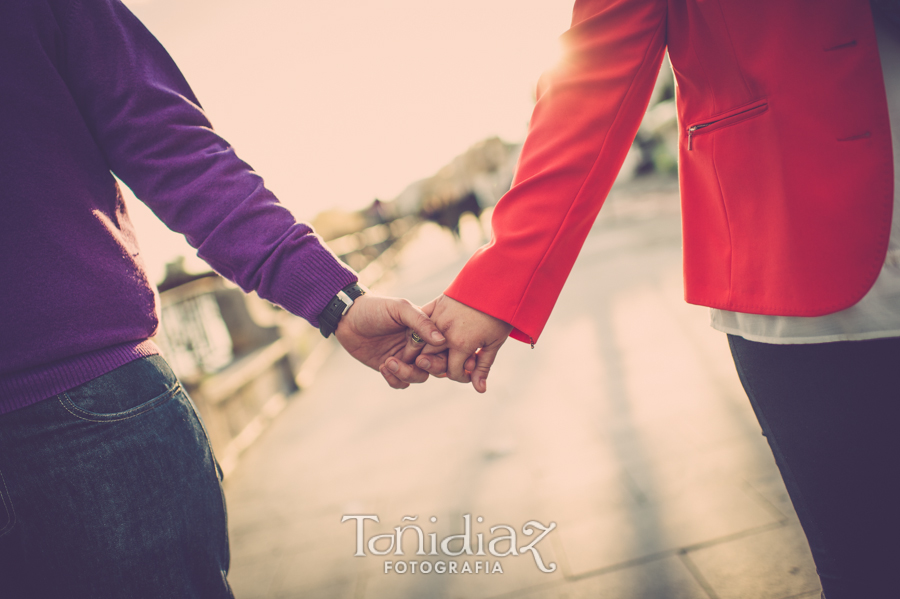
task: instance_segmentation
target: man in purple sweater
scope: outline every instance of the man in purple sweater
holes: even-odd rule
[[[225,277],[319,326],[333,330],[346,349],[399,388],[428,377],[404,364],[399,379],[383,364],[390,355],[407,362],[407,328],[438,344],[444,339],[422,312],[404,300],[361,295],[354,272],[338,261],[306,224],[297,223],[254,173],[214,131],[182,75],[160,44],[118,0],[4,0],[0,6],[0,331],[0,597],[48,597],[230,597],[225,513],[215,461],[192,405],[150,338],[158,327],[158,309],[114,173],[172,229],[183,234],[209,264]]]

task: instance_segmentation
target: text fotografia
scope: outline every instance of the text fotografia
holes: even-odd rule
[[[365,521],[380,522],[378,515],[355,515],[344,515],[341,522],[356,520],[356,557],[365,557],[369,555],[406,557],[405,549],[410,550],[414,547],[403,543],[412,537],[416,556],[446,558],[471,557],[476,559],[449,560],[445,559],[388,560],[384,561],[384,573],[411,574],[503,574],[501,562],[491,558],[516,557],[530,552],[536,565],[542,572],[549,573],[556,571],[556,562],[546,565],[537,546],[556,526],[555,521],[545,525],[535,520],[528,521],[521,528],[522,541],[531,540],[527,544],[519,545],[520,534],[512,527],[503,523],[489,527],[490,538],[486,538],[483,532],[472,533],[472,514],[463,514],[463,533],[450,535],[439,540],[436,532],[426,532],[416,524],[397,525],[392,532],[365,537]],[[419,516],[404,516],[400,522],[415,522]],[[484,520],[480,515],[475,521],[482,524]],[[436,523],[438,518],[431,516],[430,521]]]
[[[483,573],[488,574],[503,573],[500,561],[494,561],[492,566],[490,561],[475,561],[471,564],[468,560],[461,563],[454,561],[446,561],[440,560],[433,562],[425,560],[419,561],[414,560],[393,562],[387,559],[384,563],[384,573],[396,572],[398,574],[404,574],[408,572],[412,574],[420,573],[425,574],[433,573],[440,574],[474,574]]]

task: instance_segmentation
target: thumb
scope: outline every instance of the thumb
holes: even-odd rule
[[[428,316],[431,317],[437,305],[437,303],[441,296],[439,296],[419,308]]]
[[[442,345],[446,340],[436,326],[423,311],[410,302],[406,301],[400,301],[398,318],[402,324],[416,332],[424,342],[433,345]]]
[[[482,393],[486,393],[486,381],[491,367],[501,346],[499,344],[491,347],[483,347],[477,352],[476,357],[477,363],[471,375],[472,384],[476,391]]]
[[[477,354],[472,354],[466,361],[464,365],[464,369],[469,372],[473,372],[477,365]]]

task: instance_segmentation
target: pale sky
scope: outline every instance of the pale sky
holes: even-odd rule
[[[558,37],[568,27],[573,0],[345,0],[125,0],[127,4],[167,48],[184,73],[218,132],[226,138],[300,220],[309,220],[328,207],[358,209],[375,198],[392,199],[411,181],[430,175],[475,142],[496,134],[510,142],[522,140],[531,111],[537,77],[558,58]],[[165,262],[192,249],[155,222],[143,208],[131,208],[153,281],[158,280]]]

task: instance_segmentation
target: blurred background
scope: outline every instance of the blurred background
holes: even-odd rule
[[[400,393],[389,389],[378,373],[358,365],[303,321],[235,288],[210,271],[180,236],[169,232],[138,200],[127,198],[152,279],[159,284],[163,317],[157,340],[201,411],[224,472],[233,558],[230,578],[239,599],[262,597],[366,598],[591,597],[637,598],[814,597],[818,587],[807,550],[773,462],[735,375],[723,336],[708,327],[706,310],[682,302],[676,124],[671,67],[664,63],[641,129],[536,350],[510,340],[501,352],[486,396],[447,381],[432,381]],[[311,221],[330,246],[373,289],[424,303],[441,293],[472,252],[489,239],[491,210],[510,184],[531,111],[537,79],[559,58],[558,36],[568,27],[573,0],[502,0],[313,2],[297,0],[124,0],[177,61],[217,130],[300,220]],[[528,554],[501,559],[503,575],[384,574],[384,557],[355,557],[355,526],[340,523],[346,514],[377,514],[366,535],[389,532],[407,515],[441,536],[460,533],[464,514],[484,517],[478,533],[499,522],[520,529],[529,519],[558,525],[540,547],[545,562],[557,564],[553,573],[542,573]]]
[[[216,128],[265,179],[268,187],[303,220],[310,221],[323,210],[360,210],[377,198],[391,201],[413,182],[432,175],[477,142],[494,136],[515,144],[523,138],[533,103],[534,87],[541,72],[555,61],[559,52],[557,38],[567,27],[572,8],[570,0],[550,0],[522,7],[522,2],[462,0],[454,3],[402,1],[319,2],[276,0],[133,0],[126,2],[175,58]],[[194,255],[184,242],[155,225],[153,217],[140,216],[145,251],[156,255],[155,274],[162,276],[163,264],[179,254]]]

